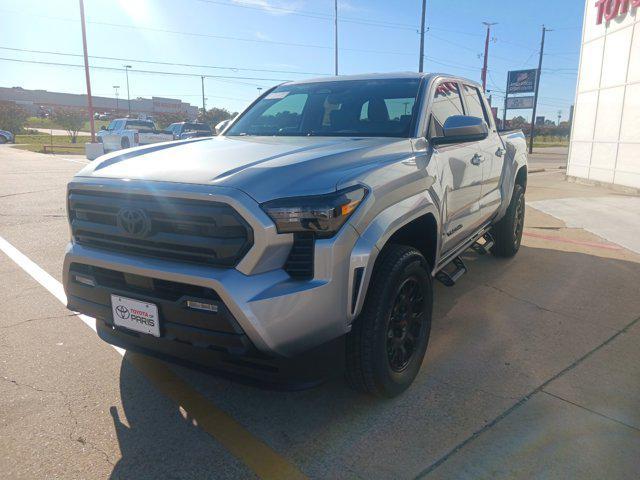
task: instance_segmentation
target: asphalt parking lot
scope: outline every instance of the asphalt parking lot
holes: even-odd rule
[[[1,146],[0,155],[0,267],[0,469],[4,478],[177,478],[366,478],[639,478],[640,472],[640,252],[632,241],[617,243],[617,231],[601,236],[571,223],[553,209],[555,200],[579,199],[596,206],[602,197],[633,202],[640,199],[565,181],[563,171],[556,168],[530,175],[526,200],[539,208],[528,207],[522,251],[511,261],[468,254],[469,273],[454,288],[436,287],[433,331],[425,363],[413,387],[397,399],[382,401],[354,393],[338,378],[312,390],[288,392],[265,390],[117,350],[102,342],[90,328],[91,320],[66,311],[60,289],[62,257],[68,236],[65,208],[65,184],[86,161],[77,157],[47,156]],[[555,165],[555,157],[536,160]],[[617,229],[638,229],[640,222]]]

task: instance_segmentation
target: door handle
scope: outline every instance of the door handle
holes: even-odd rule
[[[472,158],[471,161],[472,164],[476,166],[480,165],[484,160],[483,157],[476,153]]]
[[[505,151],[500,147],[499,147],[497,151],[495,153],[496,156],[501,157],[502,157]]]

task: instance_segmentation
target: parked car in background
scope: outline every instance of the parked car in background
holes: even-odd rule
[[[174,140],[201,137],[212,136],[213,133],[210,125],[204,123],[188,122],[180,122],[169,125],[166,131],[172,133]]]
[[[102,143],[105,152],[109,152],[132,147],[137,146],[145,145],[173,140],[173,136],[165,132],[157,130],[154,121],[123,118],[112,120],[108,127],[104,127],[98,132],[97,136],[98,142]]]
[[[461,255],[470,248],[499,257],[513,257],[519,250],[524,225],[527,158],[525,137],[521,131],[499,133],[480,84],[454,76],[401,73],[334,77],[283,84],[271,90],[241,114],[221,135],[198,141],[174,142],[162,149],[144,148],[125,154],[113,153],[82,169],[68,186],[68,204],[72,238],[64,261],[64,283],[69,309],[95,317],[98,335],[114,345],[273,381],[279,376],[323,368],[336,373],[333,362],[346,356],[346,379],[357,390],[388,397],[398,395],[412,383],[422,365],[430,336],[435,280],[452,287],[467,270]],[[461,294],[478,295],[471,280],[462,287]],[[491,268],[512,268],[504,261]]]
[[[15,140],[14,136],[11,132],[3,130],[0,130],[0,144],[9,143],[13,143]]]

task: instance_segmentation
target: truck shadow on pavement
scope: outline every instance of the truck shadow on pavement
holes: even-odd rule
[[[169,368],[215,408],[221,409],[311,478],[413,478],[550,379],[640,317],[640,296],[636,295],[640,279],[640,263],[591,255],[523,246],[516,259],[504,260],[472,253],[465,257],[470,270],[453,289],[436,284],[433,326],[425,363],[412,388],[394,400],[375,399],[352,392],[340,378],[310,390],[294,392],[264,390],[158,361],[157,369]],[[251,478],[253,473],[214,439],[197,426],[198,418],[192,418],[152,386],[126,358],[122,363],[120,378],[123,414],[111,409],[122,457],[114,467],[111,478]],[[512,448],[528,449],[525,440]],[[589,464],[587,453],[577,461]],[[500,463],[496,468],[509,467]]]

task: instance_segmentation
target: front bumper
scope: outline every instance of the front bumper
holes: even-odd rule
[[[138,257],[105,251],[70,243],[65,254],[64,267],[64,283],[70,309],[108,320],[111,315],[108,292],[117,292],[122,295],[158,303],[158,299],[141,292],[105,286],[97,301],[87,290],[100,287],[86,287],[75,282],[72,277],[72,265],[85,265],[143,277],[207,288],[215,293],[252,346],[263,354],[290,358],[347,333],[351,324],[349,284],[350,253],[357,238],[355,230],[347,226],[336,239],[317,241],[314,264],[315,278],[308,281],[293,281],[282,268],[248,276],[235,269],[224,269],[180,263],[146,257]],[[160,301],[161,323],[164,312]],[[173,306],[171,310],[175,316],[177,307]]]

